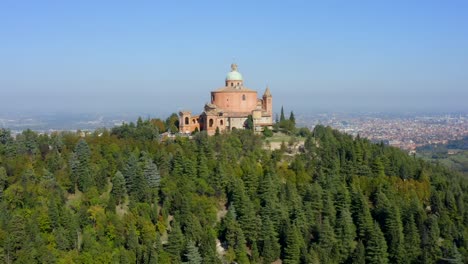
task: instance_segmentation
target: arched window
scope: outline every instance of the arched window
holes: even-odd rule
[[[188,125],[189,123],[189,118],[187,117],[185,117],[185,125]]]
[[[223,120],[220,120],[220,124],[222,127],[223,124]]]
[[[231,86],[235,85],[233,84],[235,83],[231,82]]]
[[[246,99],[246,97],[244,93],[242,96],[242,100],[245,101]]]
[[[210,119],[209,122],[209,127],[212,127],[214,123],[213,119]]]
[[[195,124],[196,124],[196,120],[194,119],[192,119],[192,123]]]

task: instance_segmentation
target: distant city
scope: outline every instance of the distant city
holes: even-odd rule
[[[333,113],[331,114],[323,114],[301,115],[298,119],[298,125],[306,126],[312,128],[318,124],[329,126],[351,135],[367,138],[374,142],[378,142],[382,141],[386,144],[410,151],[414,151],[417,147],[429,144],[445,144],[449,140],[460,139],[468,135],[468,114],[464,113],[436,114],[399,114],[397,115],[377,113],[348,114],[340,113]]]
[[[318,124],[326,125],[351,135],[363,137],[375,142],[382,141],[386,144],[410,151],[414,151],[417,147],[429,144],[445,144],[449,140],[459,139],[468,135],[468,113],[462,113],[393,114],[379,113],[316,113],[312,114],[296,113],[297,126],[304,126],[311,129]],[[165,118],[169,114],[159,115],[153,115],[137,113],[131,114],[122,113],[108,114],[91,113],[83,114],[77,113],[49,114],[39,113],[37,114],[0,114],[0,128],[9,128],[14,136],[26,129],[31,129],[41,133],[52,133],[58,131],[90,131],[100,128],[110,128],[124,123],[135,122],[139,116],[143,118]]]

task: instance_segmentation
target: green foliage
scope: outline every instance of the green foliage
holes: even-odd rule
[[[264,127],[263,134],[264,136],[268,138],[268,137],[272,137],[273,136],[273,132],[270,128],[266,127]]]
[[[125,179],[123,175],[120,171],[117,171],[112,180],[112,189],[111,193],[112,197],[116,200],[118,204],[121,204],[124,200],[126,193],[126,188]]]
[[[252,115],[248,115],[247,120],[245,122],[245,128],[249,130],[253,130],[254,128],[253,118]]]
[[[250,131],[240,130],[211,137],[202,132],[194,134],[192,139],[181,137],[161,142],[155,131],[176,128],[177,115],[173,115],[164,122],[158,119],[139,121],[110,130],[99,130],[82,138],[76,133],[58,133],[48,136],[26,131],[14,140],[6,129],[0,131],[0,262],[11,263],[183,263],[271,263],[280,259],[285,263],[465,263],[468,259],[467,241],[468,231],[468,183],[465,177],[440,165],[433,165],[394,148],[372,143],[365,139],[352,137],[319,125],[312,132],[307,129],[298,129],[297,134],[306,137],[303,150],[288,154],[288,146],[284,142],[284,151],[264,149],[263,137]],[[289,141],[289,136],[275,142]]]
[[[384,264],[388,263],[388,259],[387,246],[384,236],[377,222],[375,222],[373,230],[370,234],[366,249],[366,263],[375,264]]]
[[[296,123],[295,117],[293,111],[291,111],[290,114],[289,121],[293,124],[295,125]]]
[[[193,241],[188,241],[187,246],[186,252],[185,256],[186,260],[184,263],[191,264],[201,264],[203,259],[202,258],[199,252],[199,250],[198,248]]]
[[[279,122],[280,121],[281,122],[287,120],[285,118],[284,109],[282,105],[281,109]]]

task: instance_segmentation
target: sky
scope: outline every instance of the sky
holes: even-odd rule
[[[405,111],[468,111],[468,1],[462,1],[258,1],[32,1],[2,0],[0,4],[0,111],[7,112],[131,112],[163,114],[189,109],[197,114],[210,99],[210,92],[224,85],[224,80],[232,62],[236,62],[244,78],[244,86],[263,92],[267,84],[271,89],[275,111],[279,111],[280,107],[297,112],[368,111],[392,112]]]

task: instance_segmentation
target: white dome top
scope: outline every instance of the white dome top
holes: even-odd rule
[[[231,67],[231,72],[228,73],[226,77],[226,80],[233,81],[242,81],[243,79],[242,75],[237,70],[237,66],[236,64],[232,64]]]

